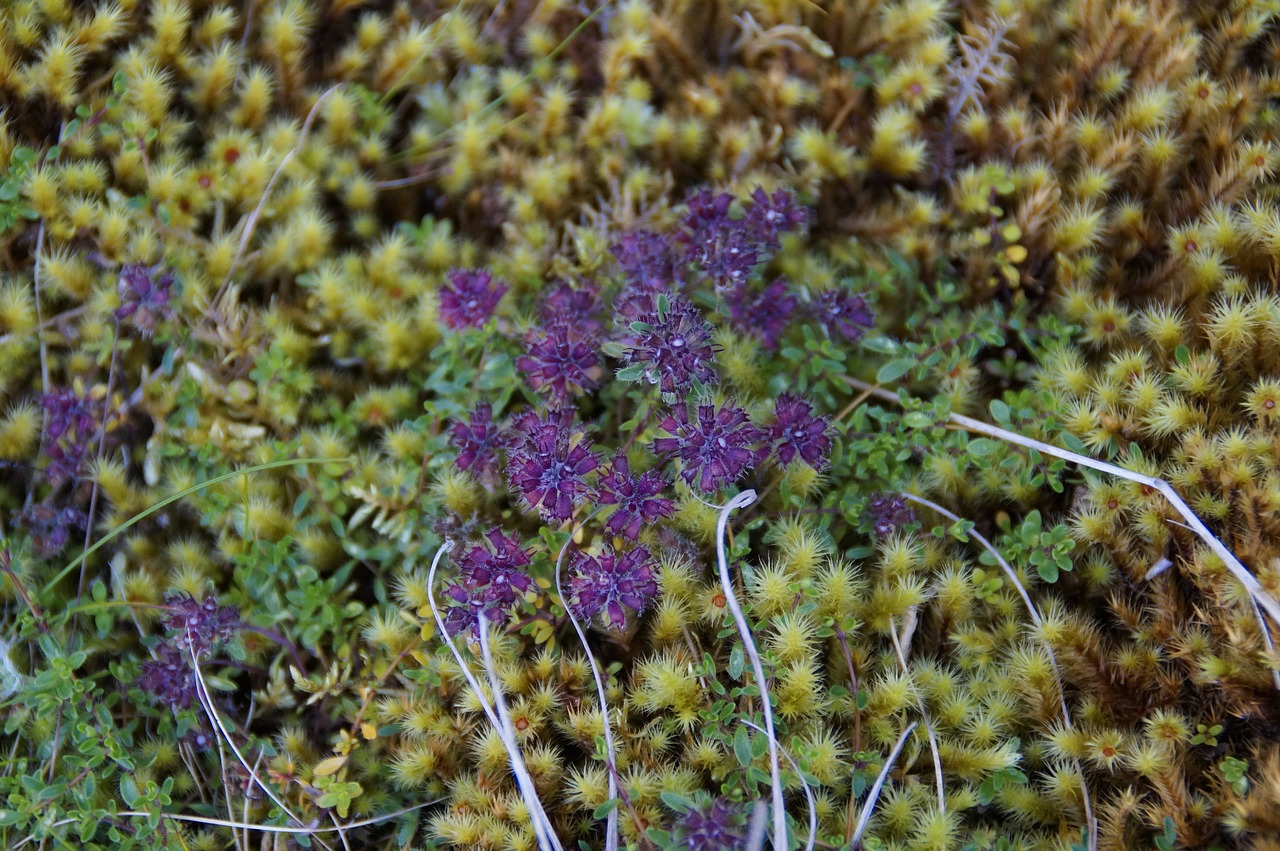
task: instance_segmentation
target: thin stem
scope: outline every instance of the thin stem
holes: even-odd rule
[[[103,400],[103,409],[99,440],[95,458],[95,466],[100,465],[105,448],[107,429],[118,351],[120,324],[117,317],[114,327],[106,390]],[[84,545],[82,549],[87,551],[91,543],[99,493],[100,491],[97,472],[95,469],[91,492],[89,509],[87,516]],[[80,603],[84,589],[87,561],[82,561],[77,589],[76,604]]]
[[[793,771],[796,775],[801,785],[807,801],[809,818],[809,833],[805,847],[806,851],[812,851],[815,845],[817,830],[817,818],[816,801],[811,788],[804,776],[802,770],[786,749],[780,747],[780,753],[785,757]],[[743,719],[742,723],[760,732],[764,732],[760,727],[749,720]]]
[[[48,625],[39,606],[32,600],[25,587],[12,568],[12,558],[9,548],[0,545],[0,570],[5,573],[23,600],[33,617],[36,626],[39,631],[47,634],[49,630]],[[0,537],[0,543],[4,539]]]
[[[283,812],[300,825],[306,823],[291,810],[261,778],[248,763],[232,738],[217,712],[205,684],[194,648],[189,646],[197,694],[203,708],[248,774],[267,795]]]
[[[49,395],[50,375],[48,356],[48,347],[43,330],[44,325],[41,292],[41,274],[42,258],[45,235],[45,223],[42,219],[38,229],[33,268],[33,283],[34,299],[37,321],[36,333],[38,344],[41,369],[41,389],[43,396]],[[37,449],[37,457],[43,454],[44,444],[47,429],[49,413],[46,405],[41,405],[41,420],[40,443]],[[36,488],[29,488],[23,507],[29,507],[34,497]]]
[[[226,277],[209,303],[210,309],[216,311],[225,292],[230,285],[236,269],[244,254],[264,209],[268,198],[287,165],[296,156],[308,139],[312,127],[321,106],[342,84],[336,84],[328,89],[316,100],[305,119],[296,144],[283,158],[269,180],[257,205],[245,221],[244,228],[236,252],[229,265]]]
[[[833,418],[833,422],[840,423],[868,398],[872,395],[873,390],[881,386],[877,384],[870,387],[858,395]]]
[[[869,822],[871,816],[880,793],[892,767],[903,747],[907,738],[919,723],[913,721],[902,733],[895,744],[880,773],[872,786],[852,836],[850,847],[856,847]]]
[[[911,686],[930,743],[936,778],[939,812],[944,815],[946,810],[944,777],[936,738],[924,701],[911,676],[901,640],[899,638],[895,618],[889,617],[889,634],[903,672]],[[903,631],[907,630],[905,617]]]
[[[752,504],[756,498],[755,492],[749,489],[740,493],[721,508],[717,524],[716,549],[722,591],[732,614],[745,650],[750,659],[759,691],[769,750],[772,802],[773,844],[775,851],[787,851],[786,816],[780,770],[778,747],[770,698],[762,661],[751,633],[749,624],[739,604],[729,572],[725,545],[728,517],[732,511]]]
[[[1026,589],[1009,563],[988,539],[972,528],[968,533],[973,538],[991,554],[1020,595],[1034,624],[1038,627],[1042,625],[1043,620]],[[1086,818],[1089,851],[1096,851],[1098,844],[1098,826],[1094,818],[1090,795],[1083,768],[1079,760],[1073,760],[1073,764],[1080,778]],[[1060,669],[1051,643],[1045,640],[1046,651],[1056,681],[1064,725],[1069,730],[1074,730],[1068,705],[1065,698],[1065,689]],[[960,522],[960,517],[934,502],[902,491],[900,495],[908,500],[931,509],[954,522]]]
[[[1280,602],[1264,589],[1258,581],[1225,545],[1214,535],[1176,491],[1163,479],[1131,471],[1117,465],[1101,461],[996,427],[970,417],[953,413],[948,416],[948,420],[976,433],[1021,446],[1089,468],[1144,485],[1160,492],[1183,518],[1191,529],[1224,563],[1228,570],[1249,592],[1275,623],[1280,624]],[[890,402],[900,402],[895,395],[849,376],[840,377],[853,388],[872,389],[872,395]]]
[[[563,851],[553,831],[549,837],[545,835],[550,826],[523,758],[513,734],[509,737],[507,727],[486,698],[479,682],[466,663],[446,627],[434,596],[434,577],[440,561],[454,546],[453,541],[446,541],[435,554],[428,575],[428,602],[441,637],[457,664],[461,673],[473,690],[484,714],[497,731],[507,750],[517,782],[529,811],[533,827],[541,848],[551,847]],[[487,649],[487,624],[481,614],[478,630],[486,635],[481,640],[482,652]],[[495,678],[492,683],[497,699],[499,692]]]
[[[478,615],[477,630],[483,662],[499,720],[498,730],[511,756],[513,767],[518,763],[522,769],[517,771],[517,777],[531,812],[533,826],[542,848],[549,847],[559,851],[563,849],[543,808],[532,778],[524,764],[515,730],[497,674],[496,664],[491,651],[489,639],[489,625],[482,610]]]
[[[619,798],[619,788],[616,764],[616,750],[612,732],[605,687],[598,663],[588,643],[585,631],[574,613],[573,608],[563,589],[562,576],[563,561],[575,537],[587,522],[599,512],[598,508],[574,527],[558,555],[555,570],[556,589],[564,605],[565,611],[586,653],[596,689],[600,707],[608,773],[608,795],[611,800]],[[606,822],[606,851],[617,851],[619,839],[618,830],[618,814],[616,805],[609,811]]]
[[[170,504],[207,487],[238,476],[284,467],[322,463],[343,462],[351,460],[349,456],[341,458],[319,458],[287,459],[249,467],[220,475],[177,492],[144,510],[118,526],[75,559],[45,584],[41,590],[41,595],[47,594],[64,578],[92,554],[132,526],[166,507]]]

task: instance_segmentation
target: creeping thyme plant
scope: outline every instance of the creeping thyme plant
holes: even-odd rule
[[[274,0],[15,0],[0,7],[0,838],[4,848],[993,849],[1280,848],[1280,661],[1270,633],[1280,622],[1280,215],[1275,138],[1280,125],[1280,10],[1265,2],[945,0],[470,0],[452,3]]]

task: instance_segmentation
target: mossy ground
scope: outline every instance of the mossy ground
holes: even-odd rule
[[[628,847],[726,847],[772,804],[774,736],[792,844],[864,848],[1280,848],[1280,663],[1255,600],[1158,491],[968,432],[953,413],[1168,481],[1273,599],[1280,594],[1280,215],[1276,194],[1280,29],[1275,4],[1032,0],[485,2],[18,0],[0,9],[0,685],[7,713],[0,763],[0,843],[6,847],[217,848],[296,843],[357,847],[538,848],[539,807],[564,846],[604,847],[613,822]],[[486,403],[496,425],[547,412],[549,394],[573,422],[568,443],[599,455],[565,516],[511,470],[511,440],[491,470],[464,461],[458,430]],[[488,664],[508,708],[505,740],[484,712],[493,698],[478,642],[447,652],[429,598],[466,585],[468,554],[496,529],[518,541],[531,585],[503,612]],[[566,611],[586,598],[555,575],[638,547],[650,554],[654,598],[583,626],[601,682]],[[705,493],[673,418],[685,397],[730,413],[753,460]],[[670,392],[636,353],[672,309],[714,350],[713,366]],[[600,480],[621,458],[667,482],[636,543],[598,513]],[[485,270],[502,298],[474,323],[458,321],[457,270]],[[773,242],[759,228],[757,187],[802,209]],[[812,405],[814,453],[785,451],[791,394]],[[528,359],[554,342],[555,312],[578,311],[554,371],[536,374]],[[740,599],[767,679],[761,687],[728,598]],[[748,487],[760,495],[718,534],[716,507]],[[695,213],[720,192],[735,199],[714,228]],[[635,300],[646,274],[679,304]],[[536,795],[512,780],[512,736]],[[428,570],[446,540],[456,544],[430,586]],[[723,544],[732,586],[721,585],[716,544]],[[724,246],[760,252],[744,266]]]

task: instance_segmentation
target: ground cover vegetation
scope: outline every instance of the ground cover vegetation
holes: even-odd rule
[[[16,0],[0,9],[0,693],[0,843],[9,848],[863,848],[867,849],[1280,848],[1280,661],[1268,632],[1280,607],[1280,217],[1276,193],[1280,28],[1274,3],[981,0],[302,2]]]

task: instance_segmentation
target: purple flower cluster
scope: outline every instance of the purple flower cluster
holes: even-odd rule
[[[511,495],[547,522],[568,522],[587,501],[610,510],[602,518],[605,533],[638,542],[645,530],[674,513],[674,500],[664,496],[672,477],[658,468],[633,475],[624,448],[606,467],[577,422],[576,400],[600,387],[606,354],[621,361],[618,378],[655,385],[663,401],[657,417],[663,433],[650,442],[654,452],[678,461],[680,478],[702,493],[713,493],[739,480],[771,454],[784,467],[799,460],[816,468],[824,468],[833,443],[828,425],[808,401],[787,393],[777,399],[773,421],[762,429],[737,404],[688,398],[717,383],[715,330],[685,287],[696,279],[713,282],[733,326],[758,336],[765,349],[776,350],[805,297],[780,278],[765,284],[758,273],[788,233],[805,227],[809,216],[789,192],[757,189],[736,215],[734,196],[703,190],[690,197],[680,226],[670,235],[641,229],[623,235],[611,246],[624,287],[614,298],[614,328],[606,339],[599,317],[603,301],[595,284],[561,283],[549,290],[516,364],[531,389],[544,395],[546,407],[519,409],[500,431],[489,404],[478,405],[465,420],[449,425],[449,442],[458,452],[457,465],[492,483],[502,467]],[[483,272],[454,270],[440,293],[441,315],[451,328],[479,327],[487,321],[506,289]],[[584,611],[605,613],[606,623],[621,624],[624,607],[641,608],[619,595],[632,593],[609,577],[639,556],[608,553],[588,562],[583,555],[576,563],[591,570],[603,597],[590,596],[582,570],[574,587]],[[807,310],[835,333],[851,337],[870,324],[870,312],[859,295],[835,291],[816,300]],[[474,620],[476,588],[487,587],[473,578],[451,585],[450,598]],[[498,599],[498,610],[515,602],[513,597]]]
[[[688,259],[712,281],[718,292],[723,293],[733,291],[746,284],[756,266],[766,259],[760,240],[750,227],[749,218],[733,219],[728,213],[734,197],[728,194],[713,195],[710,190],[702,190],[689,198],[686,203],[688,212],[684,221],[685,231],[678,237],[686,246]]]
[[[671,483],[658,471],[651,470],[639,475],[631,475],[625,454],[619,453],[615,457],[608,473],[600,477],[597,483],[596,502],[601,505],[614,505],[618,506],[606,522],[606,529],[615,536],[623,535],[633,541],[638,540],[641,528],[671,514],[674,508],[672,500],[658,497]]]
[[[831,290],[822,294],[815,306],[817,317],[826,328],[832,337],[839,335],[851,342],[860,339],[866,330],[874,326],[874,315],[862,295],[844,290]]]
[[[46,502],[32,504],[18,515],[18,521],[30,534],[35,553],[40,558],[50,558],[61,552],[68,543],[71,533],[75,527],[83,528],[87,520],[83,511],[74,507],[65,507],[60,509]]]
[[[164,622],[164,626],[173,633],[172,640],[174,647],[184,654],[194,652],[197,658],[208,658],[215,648],[219,647],[232,638],[243,626],[235,608],[219,606],[215,597],[210,595],[199,601],[188,595],[180,594],[169,594],[164,597],[164,607],[169,613]]]
[[[757,290],[745,287],[728,300],[731,322],[738,330],[755,335],[768,351],[776,350],[789,325],[791,319],[799,305],[798,299],[791,292],[785,279],[780,278]]]
[[[44,394],[41,399],[46,421],[45,451],[50,461],[45,471],[51,481],[60,482],[77,475],[91,450],[96,450],[105,418],[110,419],[104,398],[92,398],[70,388],[61,388]]]
[[[775,406],[775,420],[769,430],[769,438],[773,443],[776,456],[781,465],[789,465],[797,456],[814,469],[822,469],[826,464],[831,445],[828,423],[822,418],[815,416],[809,402],[793,394],[783,393],[777,398]]]
[[[750,420],[743,409],[727,404],[718,409],[712,404],[697,405],[695,417],[690,418],[687,404],[675,405],[671,414],[661,424],[661,428],[672,436],[653,439],[655,451],[679,457],[683,462],[681,477],[692,487],[695,483],[705,493],[711,493],[737,480],[752,466],[764,458],[759,446],[764,435]]]
[[[679,288],[683,282],[682,266],[684,262],[673,249],[672,241],[669,237],[646,230],[636,230],[623,235],[610,249],[623,273],[629,290],[634,293],[655,293],[672,291]]]
[[[175,278],[173,271],[159,267],[135,263],[123,266],[117,286],[120,303],[115,312],[115,318],[122,320],[132,317],[132,323],[142,336],[149,337],[153,334],[158,321],[173,318],[174,312],[170,303],[171,293]]]
[[[718,292],[738,298],[757,267],[768,261],[779,247],[781,234],[802,228],[808,221],[807,211],[795,203],[794,196],[785,190],[779,190],[770,195],[757,186],[743,217],[736,219],[729,215],[734,196],[727,194],[714,195],[710,190],[701,190],[688,198],[684,229],[679,238],[687,248],[687,259],[712,280]]]
[[[529,556],[516,540],[495,529],[486,536],[492,548],[474,547],[458,559],[458,580],[444,587],[444,595],[455,604],[445,611],[444,619],[445,627],[452,636],[462,632],[476,635],[481,612],[489,623],[502,624],[525,593],[535,585],[524,569],[531,564]]]
[[[639,614],[657,597],[658,587],[650,555],[646,549],[637,548],[618,556],[612,549],[606,548],[597,558],[579,551],[573,554],[571,566],[576,575],[569,580],[573,608],[578,615],[588,621],[602,613],[605,625],[617,629],[626,626],[624,606]]]
[[[751,195],[752,203],[748,209],[745,218],[746,228],[755,238],[760,245],[771,251],[776,251],[780,246],[780,236],[784,233],[795,231],[804,227],[808,221],[808,210],[796,204],[794,196],[785,189],[776,190],[772,195],[768,195],[762,187],[757,186]]]
[[[518,358],[516,364],[536,390],[549,390],[554,400],[560,402],[594,389],[599,385],[602,369],[594,346],[567,322],[555,322],[545,331],[531,330],[526,338],[527,354]]]
[[[562,522],[571,518],[574,508],[590,491],[583,477],[597,470],[601,462],[590,450],[590,442],[571,427],[571,413],[552,413],[543,418],[530,411],[516,420],[508,447],[508,477],[512,490],[518,493],[529,507],[539,509],[544,519]]]
[[[722,798],[717,798],[692,809],[678,818],[674,826],[673,834],[677,843],[674,847],[696,851],[735,851],[746,848],[747,830],[747,815],[744,807]]]
[[[455,330],[471,327],[476,328],[483,326],[493,314],[507,287],[503,284],[494,282],[488,272],[483,270],[459,270],[452,270],[448,275],[446,284],[439,290],[440,315],[448,327]]]
[[[915,513],[905,498],[898,494],[878,493],[871,498],[867,507],[867,513],[872,523],[873,530],[878,536],[885,537],[916,521]]]
[[[668,299],[664,296],[655,300],[654,310],[641,316],[632,327],[636,335],[622,356],[627,364],[638,369],[639,373],[648,383],[657,385],[662,393],[670,398],[687,394],[697,382],[704,385],[715,384],[717,377],[713,365],[716,348],[713,342],[713,330],[696,306],[679,296]]]
[[[140,688],[152,694],[176,712],[190,706],[197,696],[193,658],[206,659],[232,638],[244,626],[235,608],[220,606],[213,596],[206,596],[201,602],[186,594],[167,594],[162,607],[169,612],[162,624],[171,634],[168,642],[160,644],[156,650],[156,659],[142,663],[137,683]]]
[[[565,283],[560,283],[545,296],[541,310],[543,320],[549,325],[566,324],[572,327],[583,339],[597,340],[603,329],[599,316],[601,306],[598,287],[592,284],[585,284],[575,287]]]
[[[501,437],[500,432],[492,417],[491,404],[481,403],[471,412],[469,422],[454,421],[450,429],[450,443],[459,453],[455,463],[461,471],[471,470],[483,480],[491,481],[496,475]]]
[[[153,695],[175,712],[187,708],[196,700],[197,694],[195,679],[190,659],[173,645],[161,643],[156,650],[157,658],[142,663],[136,684],[143,690]]]

